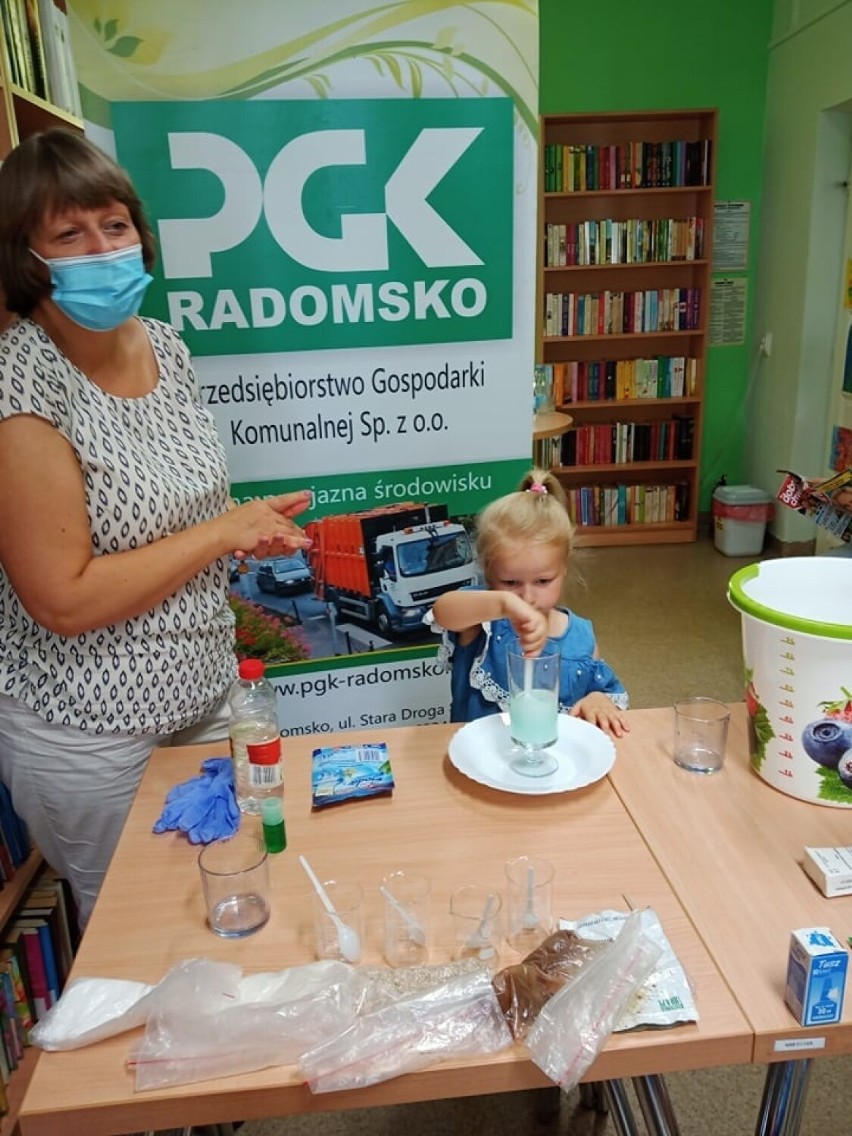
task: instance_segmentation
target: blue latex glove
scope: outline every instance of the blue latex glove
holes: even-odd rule
[[[239,827],[240,813],[237,805],[234,784],[233,767],[230,759],[209,759],[202,765],[211,775],[206,796],[206,806],[202,815],[194,816],[186,823],[181,825],[191,843],[208,843],[233,835]]]
[[[172,788],[168,793],[165,799],[165,804],[162,814],[153,827],[155,833],[176,829],[180,827],[180,820],[183,812],[198,793],[204,791],[205,778],[197,776]]]
[[[239,811],[235,803],[232,810],[228,801],[221,798],[213,798],[205,816],[187,830],[187,837],[192,844],[206,844],[233,835],[237,830],[239,823]]]
[[[202,773],[172,788],[166,796],[163,812],[153,826],[154,833],[177,830],[185,832],[191,843],[208,843],[231,836],[238,830],[240,815],[236,800],[232,763],[230,758],[208,758],[201,764]]]

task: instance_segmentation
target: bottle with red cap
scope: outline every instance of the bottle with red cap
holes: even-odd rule
[[[244,659],[239,663],[238,676],[229,693],[230,717],[229,734],[235,777],[237,802],[244,813],[261,814],[263,801],[272,797],[281,797],[283,793],[283,770],[281,741],[275,689],[265,676],[264,661],[257,659]]]

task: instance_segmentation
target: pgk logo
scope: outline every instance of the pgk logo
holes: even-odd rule
[[[146,307],[181,329],[195,353],[210,354],[507,338],[511,336],[513,241],[513,134],[511,102],[503,99],[407,100],[284,101],[115,104],[113,111],[118,156],[142,194],[159,236],[161,264]]]

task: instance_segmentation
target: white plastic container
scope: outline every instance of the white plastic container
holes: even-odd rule
[[[741,613],[751,760],[755,771],[768,783],[791,796],[829,806],[852,808],[852,558],[806,557],[764,561],[741,568],[729,580],[728,599]]]
[[[727,556],[753,556],[762,553],[767,521],[771,518],[773,506],[772,498],[762,490],[748,485],[718,486],[714,491],[712,509],[714,528],[714,541],[716,549]]]

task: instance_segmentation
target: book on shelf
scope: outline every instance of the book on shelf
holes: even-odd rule
[[[670,419],[647,422],[634,421],[595,423],[573,426],[563,434],[561,446],[561,464],[566,467],[594,465],[629,464],[635,462],[661,462],[691,460],[694,437],[694,417],[690,415],[673,415]]]
[[[9,1082],[9,1077],[3,1069],[3,1076],[0,1076],[0,1117],[6,1117],[9,1111],[9,1095],[7,1091],[7,1086]]]
[[[553,438],[544,438],[535,440],[533,446],[533,463],[534,467],[545,470],[549,470],[559,463],[560,455],[560,440],[557,436]]]
[[[545,267],[555,268],[606,265],[669,263],[702,259],[704,243],[704,218],[691,216],[684,218],[658,219],[607,219],[570,222],[546,222],[544,235]]]
[[[40,950],[46,989],[46,1008],[49,1009],[58,1000],[60,992],[59,970],[56,950],[48,918],[24,911],[21,916],[16,917],[14,924],[22,927],[26,935],[32,931],[36,933]]]
[[[7,933],[7,939],[12,945],[20,941],[23,951],[24,967],[28,980],[34,1019],[38,1021],[43,1017],[49,1007],[49,995],[46,975],[38,933],[35,928],[28,928],[22,925],[15,925]]]
[[[39,1021],[56,1000],[52,996],[48,978],[44,950],[44,938],[36,920],[16,919],[6,935],[8,944],[13,945],[20,939],[23,945],[23,954],[28,978],[34,1019]]]
[[[61,992],[73,963],[74,951],[70,925],[61,884],[58,880],[51,882],[42,879],[26,896],[20,908],[19,914],[24,917],[44,919],[48,925],[55,964],[57,990]]]
[[[646,358],[559,361],[553,364],[554,400],[557,406],[586,402],[602,402],[632,399],[651,399],[678,398],[694,396],[697,390],[698,360],[693,357],[660,355]]]
[[[46,60],[45,42],[40,23],[38,4],[38,0],[23,0],[25,28],[29,44],[29,53],[32,60],[34,85],[31,89],[36,94],[47,101],[51,98],[48,83]]]
[[[713,144],[710,139],[678,140],[646,141],[637,140],[608,145],[546,143],[544,147],[544,192],[566,193],[640,189],[645,188],[671,188],[709,185]]]
[[[14,83],[19,82],[16,70],[16,62],[11,48],[12,40],[9,5],[5,2],[0,4],[0,49],[2,49],[2,57],[3,71],[10,81]]]
[[[8,1085],[10,1074],[16,1070],[19,1062],[16,1036],[13,1029],[12,1022],[15,1013],[13,1005],[8,1004],[6,988],[0,975],[0,1081]]]
[[[14,876],[16,867],[13,861],[1,827],[0,828],[0,888]]]
[[[680,288],[673,287],[632,291],[608,290],[585,293],[546,293],[545,300],[544,336],[549,338],[597,335],[616,335],[678,331],[695,331],[700,327],[701,289],[692,287]]]
[[[685,521],[689,520],[689,486],[686,480],[668,484],[650,483],[566,486],[567,509],[574,524],[582,528],[606,527],[610,528],[634,525],[658,524]]]
[[[26,20],[23,0],[5,0],[0,6],[3,12],[3,24],[10,66],[10,76],[13,82],[23,89],[34,90],[35,81],[33,64],[25,24]]]
[[[0,969],[0,1035],[9,1069],[15,1071],[23,1057],[25,1048],[22,1025],[19,1018],[11,978],[7,970]]]
[[[24,1046],[30,1045],[30,1031],[34,1024],[33,1010],[32,1006],[17,953],[13,947],[5,946],[0,949],[0,970],[9,974],[16,1014],[20,1025],[22,1038]]]
[[[66,0],[34,0],[41,29],[47,79],[48,99],[56,106],[65,111],[80,117],[82,113],[75,65],[71,48],[69,23]]]
[[[18,1004],[18,1013],[29,1041],[29,1031],[36,1020],[35,1002],[27,960],[26,947],[22,929],[7,928],[3,935],[3,943],[0,949],[4,963],[11,955],[17,965],[12,968],[13,980],[18,974],[23,989],[26,1006],[21,999],[21,990],[16,986],[16,1000]]]
[[[25,862],[29,856],[31,849],[29,837],[25,824],[14,810],[10,793],[4,783],[0,782],[0,833],[14,868],[18,867]]]

